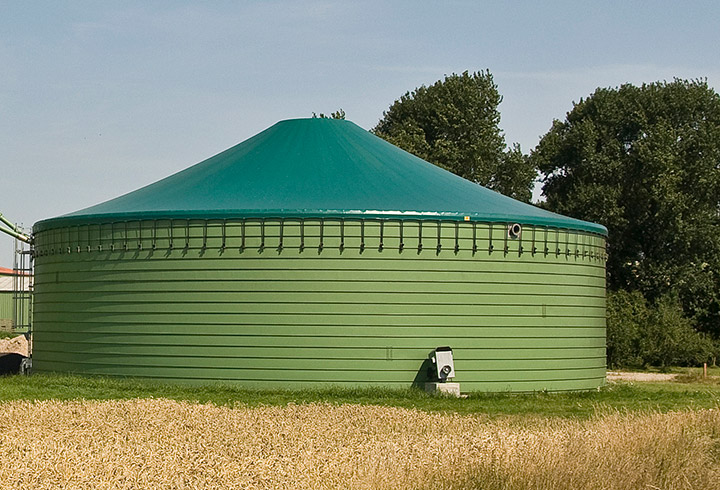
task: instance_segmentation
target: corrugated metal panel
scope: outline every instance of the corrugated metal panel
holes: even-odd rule
[[[14,301],[13,297],[14,295],[12,291],[0,291],[0,326],[5,329],[14,328],[15,324],[14,319]],[[22,318],[27,319],[29,315],[29,305],[26,301],[23,305],[24,311]],[[19,330],[22,327],[18,327]]]
[[[471,223],[295,221],[162,221],[93,225],[41,232],[36,236],[34,367],[41,372],[51,370],[189,380],[221,380],[261,386],[356,385],[369,384],[404,386],[424,379],[423,362],[433,348],[447,344],[454,348],[457,378],[464,390],[561,390],[594,388],[605,382],[605,242],[602,236],[563,230],[526,227],[519,239],[508,238],[506,226]]]
[[[0,275],[0,292],[11,292],[17,287],[24,291],[29,291],[32,280],[32,276],[21,276],[21,281],[16,285],[15,282],[15,276],[11,275]]]
[[[0,291],[0,321],[4,325],[9,325],[12,323],[13,315],[13,295],[12,291]]]
[[[12,292],[13,290],[14,277],[10,275],[0,275],[0,292]]]

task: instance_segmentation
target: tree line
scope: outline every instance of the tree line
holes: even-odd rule
[[[518,144],[508,144],[499,126],[501,95],[489,71],[448,75],[429,86],[424,85],[399,97],[388,109],[372,132],[401,148],[469,180],[519,200],[529,202],[534,184],[539,179],[545,201],[536,204],[557,213],[603,224],[609,230],[607,273],[608,297],[608,364],[613,367],[634,367],[650,365],[694,364],[715,358],[720,350],[720,165],[720,96],[703,80],[677,80],[599,89],[574,104],[564,120],[555,120],[535,148],[525,155]]]

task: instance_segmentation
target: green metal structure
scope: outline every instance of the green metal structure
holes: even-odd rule
[[[592,389],[605,382],[605,227],[555,214],[513,200],[458,177],[394,147],[348,121],[309,119],[284,121],[226,151],[170,177],[116,199],[77,212],[35,223],[34,369],[205,382],[222,381],[252,386],[281,387],[379,385],[401,387],[426,382],[428,352],[439,346],[453,347],[458,381],[464,390],[511,391]]]
[[[12,331],[14,324],[13,319],[14,315],[14,311],[13,307],[14,303],[12,291],[0,290],[0,331]]]

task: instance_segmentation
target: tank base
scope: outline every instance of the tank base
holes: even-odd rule
[[[433,382],[425,383],[425,391],[431,394],[439,394],[457,397],[461,397],[460,390],[460,383],[447,383]]]

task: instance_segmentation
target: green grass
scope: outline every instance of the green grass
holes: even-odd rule
[[[426,411],[466,414],[485,414],[492,418],[522,416],[555,417],[586,419],[599,412],[618,411],[666,411],[686,409],[720,408],[720,384],[694,380],[683,382],[643,383],[615,383],[591,392],[514,394],[502,393],[474,393],[463,399],[432,396],[416,389],[398,390],[369,388],[353,389],[297,390],[293,391],[273,390],[252,390],[223,385],[191,386],[164,383],[139,379],[123,379],[53,374],[37,374],[32,376],[11,376],[0,378],[0,402],[13,400],[82,399],[104,400],[108,399],[163,398],[231,406],[239,404],[248,406],[297,404],[314,402],[368,404],[413,408]]]
[[[700,367],[684,367],[670,366],[664,368],[652,367],[648,367],[644,369],[639,369],[635,368],[629,369],[611,369],[611,371],[615,371],[624,372],[628,371],[635,372],[660,373],[677,374],[702,374],[704,368]],[[720,366],[708,366],[707,371],[709,376],[720,376]]]
[[[0,330],[0,339],[11,338],[18,336],[21,333],[12,332],[10,331]]]

